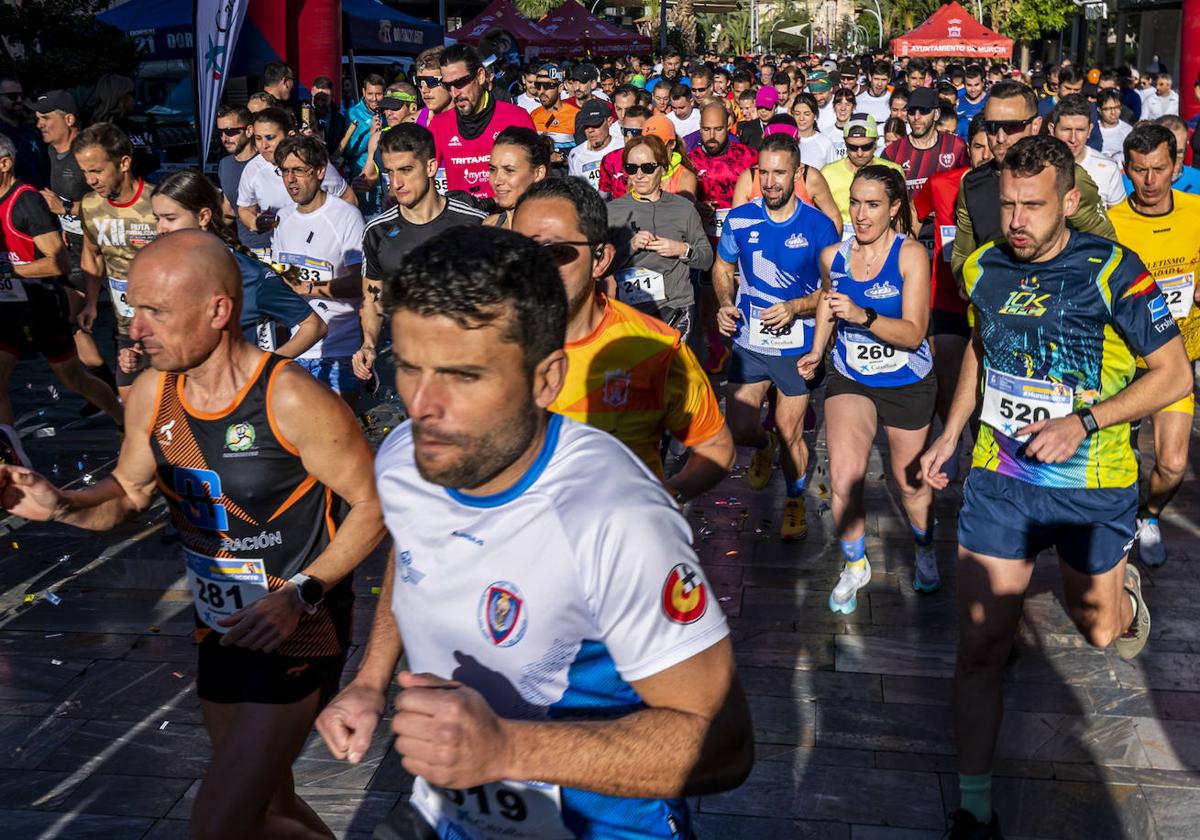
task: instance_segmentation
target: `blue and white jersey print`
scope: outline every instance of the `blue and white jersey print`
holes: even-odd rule
[[[611,718],[639,709],[643,704],[632,683],[664,671],[717,643],[728,634],[727,624],[691,547],[691,530],[660,483],[628,449],[607,433],[552,414],[543,449],[524,477],[508,491],[488,497],[469,496],[423,480],[416,467],[410,425],[397,427],[376,457],[377,482],[396,553],[393,610],[411,669],[461,681],[481,692],[499,716],[531,720]],[[444,791],[417,779],[412,803],[443,838],[689,838],[693,830],[685,801],[612,797],[528,780],[505,782],[465,791]]]
[[[825,247],[840,241],[836,227],[823,213],[799,201],[792,216],[784,222],[771,221],[761,198],[730,210],[716,252],[726,262],[740,264],[741,273],[736,304],[742,315],[734,341],[743,348],[763,355],[780,356],[799,356],[811,350],[814,322],[812,318],[797,319],[788,327],[776,331],[761,322],[761,313],[778,303],[812,294],[820,285],[820,254]]]

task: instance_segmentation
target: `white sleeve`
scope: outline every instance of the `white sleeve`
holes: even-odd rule
[[[340,197],[345,191],[347,187],[347,183],[334,166],[328,165],[326,168],[326,173],[322,183],[322,188],[329,194],[336,197]]]
[[[1107,207],[1111,207],[1124,201],[1126,197],[1120,170],[1115,166],[1106,170],[1106,183],[1100,186],[1102,199]]]
[[[354,208],[353,214],[347,214],[349,221],[343,229],[343,266],[349,266],[357,265],[363,262],[362,246],[365,229],[365,223],[361,214]]]
[[[691,543],[691,528],[671,502],[664,489],[647,484],[621,496],[624,502],[612,506],[591,550],[589,580],[594,582],[589,599],[602,639],[623,679],[630,682],[653,676],[709,648],[730,633],[716,594],[705,578]]]
[[[577,153],[581,146],[578,146],[568,154],[568,172],[570,176],[582,176],[582,168],[579,162],[581,156]]]
[[[258,198],[256,188],[257,174],[260,169],[256,166],[252,168],[248,165],[243,170],[239,180],[237,200],[238,206],[250,207],[258,204]]]

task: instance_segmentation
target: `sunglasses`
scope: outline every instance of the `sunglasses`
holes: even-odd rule
[[[934,110],[933,108],[918,106],[909,106],[906,112],[910,115],[925,116],[931,114]]]
[[[1022,120],[984,120],[983,126],[986,133],[993,136],[999,134],[1001,130],[1008,135],[1016,134],[1022,131],[1036,119],[1036,115]]]
[[[432,89],[441,85],[441,78],[437,76],[416,76],[415,81],[418,86]]]
[[[621,129],[623,136],[628,137],[641,136],[643,132],[643,128],[630,128],[622,127]]]
[[[586,241],[557,241],[541,243],[542,250],[559,266],[565,266],[578,259],[580,253],[576,250],[576,246],[592,247],[593,243]]]
[[[442,86],[448,90],[453,89],[460,90],[475,81],[476,77],[473,75],[469,75],[453,80],[441,79],[440,82]]]
[[[877,145],[876,143],[858,144],[852,144],[847,142],[846,145],[847,150],[853,152],[862,152],[873,151]]]
[[[660,168],[657,163],[643,163],[641,164],[627,163],[623,165],[623,170],[627,175],[632,176],[640,172],[647,175],[652,174]]]
[[[237,126],[235,127],[228,127],[219,129],[222,135],[228,137],[234,137],[244,133],[244,131],[247,126]]]
[[[535,89],[542,91],[555,89],[559,87],[558,82],[538,82],[534,84]]]

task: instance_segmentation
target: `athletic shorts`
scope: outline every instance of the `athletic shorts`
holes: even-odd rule
[[[342,652],[336,655],[312,657],[296,657],[251,650],[233,645],[224,647],[220,645],[221,634],[211,631],[197,619],[197,626],[203,637],[200,642],[197,681],[197,693],[200,698],[209,702],[225,704],[248,702],[268,704],[290,704],[304,699],[315,691],[320,691],[320,705],[324,706],[337,692],[349,645],[353,597],[343,597],[334,602],[327,599],[327,605],[335,626]]]
[[[353,394],[361,391],[364,383],[353,373],[352,357],[336,357],[334,358],[304,359],[295,359],[296,363],[308,371],[319,381],[325,384],[338,394]]]
[[[945,334],[956,335],[969,339],[971,330],[966,313],[959,313],[936,309],[931,309],[928,325],[928,335],[932,336]]]
[[[830,369],[826,384],[826,402],[838,395],[851,394],[865,397],[873,401],[879,423],[887,427],[904,430],[919,430],[929,425],[932,421],[936,406],[937,394],[937,378],[932,372],[916,383],[893,387],[874,387],[865,385],[841,374],[835,369]]]
[[[773,356],[756,353],[735,343],[732,347],[731,361],[727,376],[728,383],[734,385],[753,384],[766,381],[772,382],[784,396],[791,397],[805,396],[823,384],[825,377],[824,360],[817,368],[811,380],[805,380],[797,371],[797,362],[800,356]]]
[[[958,525],[958,541],[961,547],[978,554],[1014,560],[1032,559],[1045,549],[1054,547],[1063,561],[1082,574],[1099,575],[1113,569],[1128,552],[1134,540],[1138,499],[1138,487],[1089,489],[1041,487],[987,470],[973,468],[965,481]]]
[[[135,343],[128,335],[117,333],[114,338],[117,354],[117,362],[115,372],[115,380],[118,387],[130,387],[144,369],[148,366],[147,360],[144,355],[139,357],[140,363],[139,369],[132,373],[126,373],[121,369],[119,358],[121,350],[133,347]]]
[[[58,283],[26,280],[23,285],[28,301],[16,303],[0,303],[0,350],[18,358],[31,358],[40,354],[53,364],[66,361],[76,356],[67,292]]]

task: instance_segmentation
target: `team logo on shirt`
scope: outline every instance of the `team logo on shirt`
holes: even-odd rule
[[[462,145],[459,135],[453,135],[448,142],[448,146],[453,147],[457,147]]]
[[[874,300],[884,299],[897,296],[901,293],[896,286],[885,280],[882,283],[876,282],[864,292],[865,296]]]
[[[809,244],[808,240],[801,233],[797,232],[789,236],[785,241],[785,245],[787,248],[794,249],[807,247]]]
[[[620,408],[628,402],[632,380],[631,375],[623,370],[612,370],[606,372],[602,396],[603,401],[612,408]]]
[[[253,424],[242,422],[228,425],[225,436],[225,447],[234,452],[243,452],[249,449],[255,444],[256,434]]]
[[[939,157],[939,161],[942,167],[947,168],[952,167],[955,161],[955,155],[952,153],[942,153]]]
[[[523,637],[527,628],[527,618],[522,594],[515,584],[505,581],[498,581],[486,586],[479,607],[479,616],[480,628],[486,638],[498,647],[507,647],[517,644]]]
[[[708,603],[708,593],[706,585],[696,570],[686,563],[678,563],[670,571],[665,581],[662,593],[662,604],[665,615],[672,621],[682,624],[689,624],[698,620],[705,614]]]

